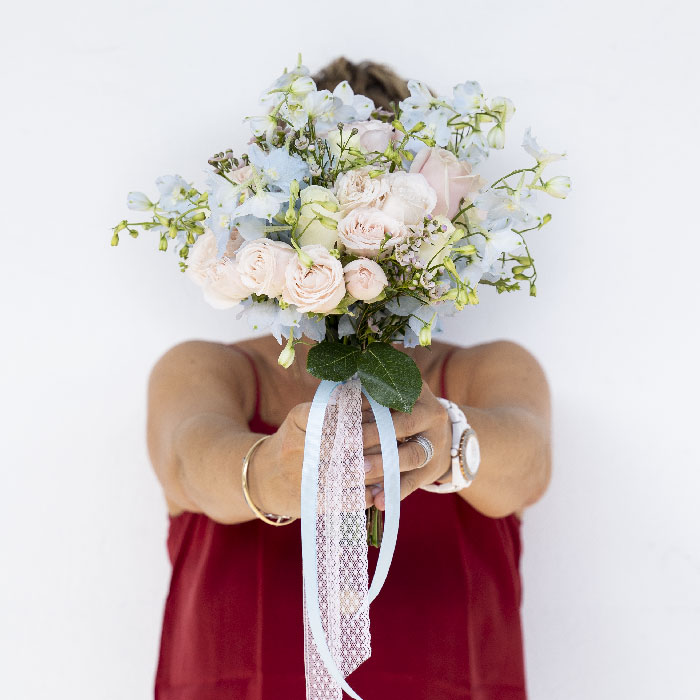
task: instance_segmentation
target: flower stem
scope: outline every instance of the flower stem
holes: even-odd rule
[[[382,513],[374,506],[373,506],[366,510],[367,524],[367,539],[368,545],[378,547],[381,545],[383,530],[383,520]]]

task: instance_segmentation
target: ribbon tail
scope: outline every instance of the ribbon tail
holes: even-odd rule
[[[375,600],[386,580],[394,553],[398,535],[400,508],[400,474],[398,449],[395,431],[390,409],[376,402],[363,387],[363,391],[369,402],[374,414],[379,434],[382,454],[384,476],[385,510],[383,535],[374,575],[365,600],[356,613],[356,618]]]
[[[332,393],[339,383],[323,380],[318,388],[313,400],[307,425],[302,473],[301,494],[301,529],[303,568],[303,580],[307,619],[315,647],[329,674],[341,689],[356,700],[363,700],[348,684],[338,667],[329,648],[322,623],[319,602],[317,548],[317,519],[319,467],[323,424],[327,406]]]

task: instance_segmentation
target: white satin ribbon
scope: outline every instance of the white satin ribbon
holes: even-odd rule
[[[317,516],[319,467],[323,424],[327,406],[333,391],[341,383],[323,380],[319,386],[312,403],[307,424],[301,486],[301,530],[304,591],[307,619],[315,647],[328,673],[341,689],[356,700],[363,700],[346,682],[331,653],[323,628],[319,604],[316,520]],[[398,534],[400,499],[400,480],[397,442],[390,410],[374,401],[363,388],[374,413],[381,444],[383,459],[385,502],[385,525],[375,573],[365,599],[356,613],[355,617],[361,614],[378,595],[387,577],[394,551]]]

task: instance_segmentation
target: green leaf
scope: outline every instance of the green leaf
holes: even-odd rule
[[[307,361],[307,370],[310,374],[318,379],[336,381],[344,381],[350,378],[356,372],[360,350],[355,347],[334,342],[324,341],[309,349]]]
[[[413,360],[405,354],[385,343],[376,342],[369,345],[367,349],[360,355],[357,366],[362,383],[372,398],[382,405],[404,412],[410,413],[422,389],[422,379],[418,368]]]

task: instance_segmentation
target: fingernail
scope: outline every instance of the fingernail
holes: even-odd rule
[[[372,467],[371,461],[366,457],[364,459],[364,469],[366,473],[371,471]]]
[[[379,485],[373,485],[369,487],[373,497],[375,497],[382,489]]]

